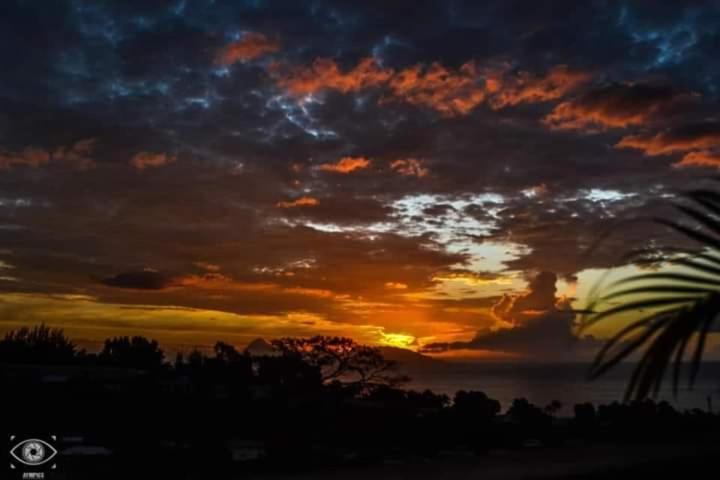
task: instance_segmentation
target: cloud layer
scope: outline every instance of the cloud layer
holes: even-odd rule
[[[518,337],[516,351],[538,351],[524,345],[545,329],[569,341],[569,312],[551,304],[570,289],[570,278],[585,278],[621,262],[624,251],[637,245],[676,243],[677,238],[638,219],[667,215],[666,199],[719,168],[720,138],[717,115],[720,68],[715,60],[720,10],[705,3],[561,2],[544,9],[528,9],[524,2],[226,2],[134,1],[113,2],[6,2],[0,21],[0,263],[16,267],[0,276],[1,322],[20,324],[52,313],[55,322],[78,326],[78,317],[95,327],[85,335],[150,331],[171,342],[206,329],[247,338],[258,332],[283,334],[318,331],[349,334],[377,343],[413,336],[419,345],[465,342],[495,350],[513,350],[507,338]],[[122,311],[132,312],[133,322],[117,320]]]

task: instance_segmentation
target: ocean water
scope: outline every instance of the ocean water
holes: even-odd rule
[[[587,379],[589,364],[522,364],[476,363],[470,364],[454,363],[445,365],[441,368],[407,371],[412,379],[407,388],[419,390],[429,389],[437,393],[444,393],[451,397],[459,390],[479,390],[499,401],[505,410],[514,399],[523,397],[540,407],[558,399],[563,405],[560,415],[572,415],[574,404],[589,402],[596,405],[622,401],[634,366],[630,364],[621,365],[601,378],[591,381]],[[681,377],[677,396],[673,395],[671,374],[667,376],[657,400],[667,401],[680,410],[696,408],[720,412],[720,363],[703,364],[693,389],[688,389],[687,376]]]

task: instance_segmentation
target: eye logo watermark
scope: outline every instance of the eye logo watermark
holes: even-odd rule
[[[12,446],[10,450],[10,468],[15,471],[22,474],[20,478],[27,479],[41,479],[45,478],[45,470],[55,470],[57,466],[53,460],[58,453],[57,449],[52,445],[58,439],[53,434],[46,439],[38,438],[28,438],[20,440],[17,436],[11,435],[9,439]]]

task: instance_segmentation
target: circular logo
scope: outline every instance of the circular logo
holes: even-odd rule
[[[22,456],[24,460],[28,463],[33,464],[37,464],[42,462],[45,457],[45,449],[41,443],[36,441],[28,441],[23,445],[22,450]]]

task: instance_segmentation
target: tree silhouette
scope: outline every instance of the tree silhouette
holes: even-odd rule
[[[206,365],[215,370],[215,375],[219,377],[225,376],[230,378],[233,382],[244,381],[249,381],[253,374],[251,358],[247,355],[238,351],[233,345],[218,341],[213,348],[215,354],[215,358],[206,359]]]
[[[483,392],[477,391],[467,391],[461,390],[455,393],[452,408],[458,416],[476,421],[486,421],[495,417],[501,411],[501,406],[498,401],[490,398]]]
[[[298,389],[317,389],[323,385],[323,379],[319,368],[304,361],[300,356],[294,355],[284,355],[275,357],[267,356],[256,359],[257,365],[257,373],[258,381],[262,384],[276,386],[285,389],[297,390]]]
[[[98,360],[102,363],[108,365],[151,370],[159,368],[163,366],[164,353],[160,348],[156,340],[149,340],[141,336],[133,336],[132,338],[125,336],[105,340],[103,349],[98,356]]]
[[[544,407],[544,412],[553,417],[562,409],[563,405],[559,400],[552,400],[549,404]]]
[[[668,367],[673,366],[673,390],[677,392],[682,366],[688,349],[692,350],[689,385],[693,385],[699,369],[708,335],[720,312],[720,193],[708,190],[693,190],[684,195],[685,202],[674,205],[694,226],[665,219],[656,221],[700,244],[698,249],[665,248],[632,252],[628,257],[638,263],[657,263],[659,257],[668,269],[630,276],[614,282],[605,287],[599,286],[593,289],[589,297],[587,311],[581,319],[582,328],[586,329],[602,321],[627,320],[628,316],[634,316],[634,320],[609,340],[598,354],[591,369],[591,378],[597,378],[629,356],[646,347],[628,385],[626,399],[642,399],[650,395],[657,395]]]
[[[519,425],[524,429],[532,432],[545,431],[551,424],[551,417],[540,408],[534,405],[524,398],[516,398],[512,403],[506,414],[508,418]]]
[[[215,358],[220,362],[227,365],[232,365],[240,363],[244,364],[248,361],[247,356],[241,353],[232,345],[219,341],[214,346]]]
[[[25,327],[7,332],[0,344],[0,361],[4,362],[13,363],[60,364],[73,363],[81,352],[77,351],[76,345],[66,337],[63,330],[58,328],[53,329],[43,324],[31,328]]]
[[[283,338],[272,341],[272,345],[285,357],[295,357],[310,365],[319,369],[323,383],[338,382],[356,387],[363,392],[381,385],[396,386],[408,381],[407,377],[398,374],[394,371],[397,365],[394,361],[386,360],[378,348],[358,344],[350,338],[322,336],[316,336],[309,338]]]
[[[588,430],[594,426],[596,419],[596,409],[594,405],[590,403],[583,403],[574,405],[574,424],[581,430]]]
[[[195,348],[187,355],[187,359],[186,361],[188,366],[194,369],[200,369],[205,365],[207,361],[207,357],[199,350]]]

